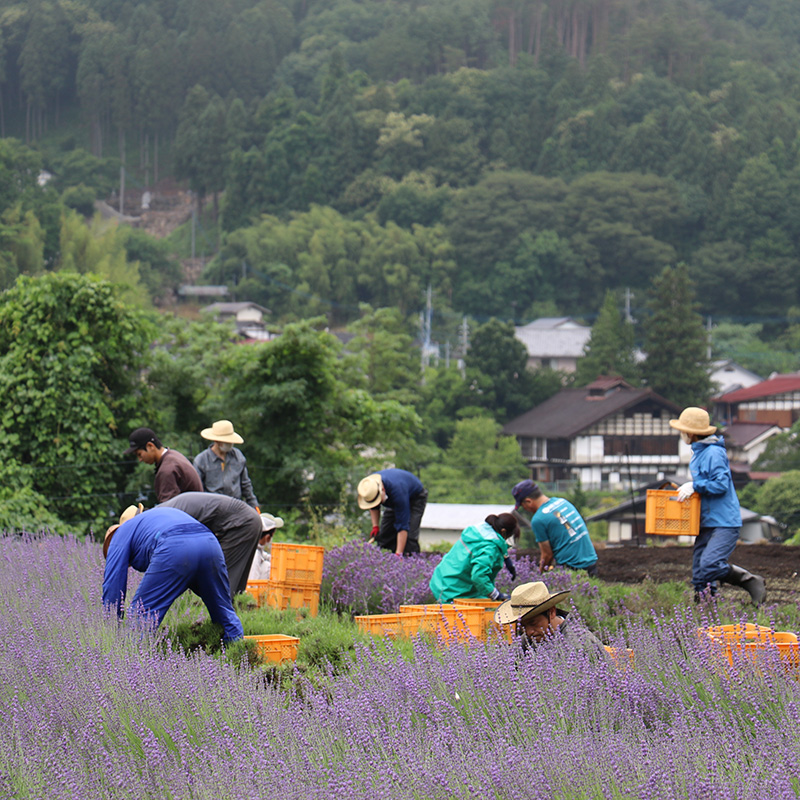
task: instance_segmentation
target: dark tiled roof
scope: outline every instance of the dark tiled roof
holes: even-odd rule
[[[726,444],[730,444],[740,447],[744,446],[766,432],[776,427],[773,423],[736,422],[724,429],[724,436]]]
[[[504,434],[543,438],[573,438],[581,432],[602,420],[633,407],[646,400],[654,401],[677,416],[682,409],[648,389],[633,389],[622,381],[617,387],[602,395],[591,395],[591,387],[563,390],[543,403],[507,423],[503,429]]]

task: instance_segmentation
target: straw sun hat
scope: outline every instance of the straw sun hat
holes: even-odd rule
[[[243,438],[238,434],[234,430],[233,424],[228,420],[220,420],[213,423],[211,427],[202,430],[200,434],[202,438],[212,441],[229,443],[234,444],[240,444],[244,442]]]
[[[670,426],[677,430],[691,435],[706,436],[712,434],[717,430],[716,426],[710,425],[710,419],[707,411],[698,407],[687,407],[682,411],[677,420],[673,419],[669,421]]]
[[[119,519],[119,523],[111,525],[107,530],[104,538],[103,551],[104,557],[107,557],[107,553],[114,534],[119,527],[126,522],[139,514],[143,513],[144,507],[140,502],[138,505],[129,505],[122,513]]]
[[[510,599],[501,604],[495,611],[494,621],[499,624],[508,624],[516,622],[526,617],[534,617],[548,610],[556,605],[570,594],[570,590],[551,593],[542,581],[524,583],[512,591]]]
[[[383,483],[380,475],[376,473],[366,477],[359,482],[357,489],[359,507],[364,510],[373,508],[379,505],[382,501]]]

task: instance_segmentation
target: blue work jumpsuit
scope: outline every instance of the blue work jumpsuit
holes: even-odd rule
[[[131,614],[148,615],[159,624],[174,601],[189,588],[204,601],[212,621],[223,626],[223,641],[228,642],[243,637],[243,628],[231,602],[227,570],[219,541],[209,529],[184,512],[174,508],[161,507],[149,510],[128,520],[116,530],[108,548],[103,584],[103,604],[116,609],[118,616],[123,617],[123,606],[127,591],[128,566],[145,573],[131,603]]]

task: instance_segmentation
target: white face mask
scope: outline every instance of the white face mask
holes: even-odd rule
[[[680,434],[681,438],[687,445],[691,444],[691,437],[688,433],[681,431]]]
[[[217,446],[220,451],[221,452],[226,454],[230,452],[233,448],[233,443],[217,442]]]

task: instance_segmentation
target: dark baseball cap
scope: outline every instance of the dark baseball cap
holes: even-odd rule
[[[516,502],[515,509],[518,509],[521,505],[523,500],[538,490],[538,485],[533,480],[527,479],[516,484],[512,490],[512,494]]]
[[[156,443],[158,439],[155,433],[151,428],[141,427],[134,430],[129,436],[129,448],[124,451],[124,455],[129,455],[141,449],[145,449],[148,442]]]

